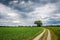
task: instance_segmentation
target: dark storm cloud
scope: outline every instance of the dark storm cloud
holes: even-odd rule
[[[16,0],[16,1],[19,1],[15,3],[15,2],[11,2],[11,4],[8,5],[12,7],[15,9],[19,10],[19,11],[22,11],[22,12],[31,12],[31,11],[34,11],[34,9],[36,6],[43,6],[46,5],[46,4],[51,3],[52,4],[52,3],[57,3],[60,2],[59,0]],[[18,3],[19,2],[19,3]]]
[[[49,23],[47,24],[52,24],[50,25],[55,24],[60,24],[60,20],[59,20],[52,18],[48,20],[51,20],[47,22]]]
[[[60,1],[58,0],[0,0],[0,3],[2,3],[6,5],[9,5],[9,2],[14,1],[19,1],[16,3],[20,3],[22,1],[29,2],[27,1],[32,1],[32,2],[44,4],[49,3],[55,3]]]
[[[6,17],[10,17],[8,16],[4,13],[0,13],[0,19],[9,19]]]
[[[14,0],[12,0],[0,0],[0,3],[7,5],[10,4],[8,3]]]
[[[24,12],[30,12],[34,10],[34,8],[33,10],[34,6],[44,5],[48,3],[55,3],[60,1],[58,0],[1,0],[0,3],[2,3],[11,7],[12,7],[17,10]],[[16,3],[12,1],[18,1]],[[22,5],[21,2],[24,2]],[[32,2],[32,4],[28,3],[31,2]],[[10,5],[10,3],[11,3],[11,4]]]
[[[35,20],[40,20],[41,19],[43,21],[43,23],[45,23],[45,24],[60,24],[60,21],[59,20],[60,20],[60,18],[59,18],[60,16],[54,14],[60,14],[60,0],[0,0],[0,2],[1,4],[0,4],[0,25],[33,25],[33,23]],[[3,7],[2,5],[4,5]],[[3,8],[1,9],[1,8]],[[2,9],[3,9],[3,10]],[[6,10],[6,11],[5,11]],[[2,11],[2,12],[1,12]]]

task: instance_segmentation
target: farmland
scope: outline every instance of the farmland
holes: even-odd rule
[[[33,38],[37,35],[43,31],[43,28],[37,27],[0,27],[0,40],[29,40]]]
[[[46,27],[0,27],[0,40],[32,40],[34,38],[43,31],[43,28],[49,29],[51,33],[51,36],[52,40],[60,40],[60,27],[54,27],[48,26],[50,27],[44,26]],[[45,33],[46,33],[46,32],[45,31]],[[46,36],[46,35],[45,34],[45,36]]]
[[[51,30],[52,35],[50,36],[52,36],[52,40],[60,40],[60,27],[45,27]]]

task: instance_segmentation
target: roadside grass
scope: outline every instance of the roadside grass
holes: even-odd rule
[[[60,27],[45,27],[48,28],[51,32],[51,34],[52,40],[60,40]]]
[[[0,27],[0,40],[28,40],[32,39],[36,36],[43,31],[43,28],[39,27],[12,27],[14,28],[10,27]],[[37,33],[38,33],[38,34],[37,35]]]
[[[50,29],[51,35],[51,40],[58,40],[56,34],[51,30]]]
[[[47,29],[43,35],[39,40],[46,40],[47,38],[48,32]]]

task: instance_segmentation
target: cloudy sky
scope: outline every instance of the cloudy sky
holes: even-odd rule
[[[5,25],[5,26],[8,25],[34,25],[34,21],[37,20],[41,20],[43,23],[43,25],[60,25],[60,0],[0,0],[0,26]]]

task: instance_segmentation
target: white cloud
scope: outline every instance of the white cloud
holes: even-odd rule
[[[17,17],[19,15],[16,13],[9,13],[6,15],[13,17]]]
[[[24,19],[24,23],[25,23],[29,25],[33,25],[35,20],[42,20],[44,24],[45,23],[49,20],[49,16],[50,18],[52,14],[56,9],[56,6],[52,4],[48,4],[41,7],[41,6],[35,8],[34,11],[27,13],[24,14],[29,18]]]
[[[0,21],[1,22],[7,22],[13,21],[14,23],[14,20],[20,20],[19,17],[20,15],[17,14],[17,12],[10,8],[2,4],[0,4],[0,14],[4,15],[5,17],[5,19],[0,19],[1,20],[3,21]],[[2,17],[3,17],[3,16],[2,15]],[[6,18],[7,18],[7,19],[6,20]],[[11,21],[9,21],[9,20],[10,20]]]
[[[54,15],[58,16],[56,17],[60,17],[60,13],[58,13]]]
[[[58,13],[54,15],[54,19],[60,20],[60,13]]]
[[[18,10],[11,9],[11,8],[6,6],[2,4],[0,4],[0,14],[4,15],[5,19],[3,18],[4,19],[0,19],[0,23],[3,25],[13,25],[11,24],[16,25],[28,25],[28,22],[26,21],[24,21],[26,20],[22,18],[21,15],[22,12],[16,11]],[[3,16],[2,15],[2,17],[3,17]]]
[[[1,19],[0,18],[0,23],[4,23],[2,22],[6,23],[4,22],[9,22],[9,20]]]
[[[46,5],[41,7],[39,7],[35,8],[35,11],[34,11],[28,14],[30,15],[27,15],[38,20],[45,20],[45,18],[49,17],[52,13],[52,12],[56,10],[56,9],[55,5],[49,4]]]
[[[18,15],[14,10],[4,5],[0,4],[0,13],[3,13],[9,16],[15,17],[16,16],[17,18]]]
[[[53,16],[52,15],[54,11],[56,10],[57,7],[56,7],[56,5],[50,3],[50,4],[47,4],[42,6],[38,5],[37,3],[36,5],[33,5],[34,3],[30,1],[26,3],[25,1],[23,1],[18,4],[17,4],[17,1],[11,2],[13,8],[11,8],[2,4],[0,4],[0,13],[4,14],[4,15],[7,15],[5,16],[7,19],[0,19],[1,20],[0,22],[2,23],[5,22],[8,25],[9,22],[9,26],[10,24],[13,24],[13,25],[15,24],[15,25],[33,25],[35,20],[42,20],[44,24],[45,23],[46,24],[46,22],[49,20],[50,22],[51,20],[48,19],[51,17],[53,18]],[[60,16],[60,13],[59,13],[56,15],[56,18],[58,18],[59,19]],[[21,8],[22,9],[22,11],[16,9],[14,9],[16,6],[17,8]],[[31,9],[33,9],[33,11],[30,11]],[[30,12],[28,12],[28,9]],[[25,13],[24,11],[26,11]],[[25,16],[27,16],[26,18]],[[21,15],[21,14],[23,14]],[[38,5],[38,6],[37,5]],[[24,16],[25,15],[25,16]],[[23,16],[24,16],[24,17]],[[55,17],[54,18],[55,18]]]
[[[19,23],[21,22],[17,20],[15,21],[11,21],[14,23]]]

